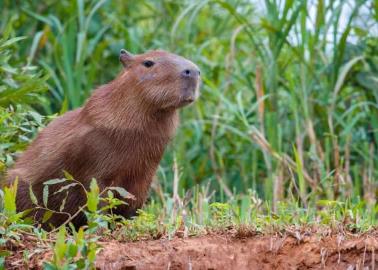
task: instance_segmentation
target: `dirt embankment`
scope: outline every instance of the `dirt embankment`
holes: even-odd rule
[[[378,270],[378,230],[358,235],[347,233],[333,233],[329,232],[319,233],[287,230],[283,233],[277,233],[273,235],[260,235],[250,231],[231,231],[223,233],[210,233],[200,236],[185,238],[176,237],[170,240],[165,237],[158,240],[154,240],[131,242],[121,242],[113,240],[100,241],[101,249],[97,254],[96,269],[113,270],[113,269],[128,270],[162,269],[167,270],[182,269],[189,270],[206,269],[229,270],[236,269],[240,270],[249,269],[263,270],[270,269],[276,270],[309,269]],[[6,258],[6,269],[43,269],[43,262],[51,259],[52,253],[48,246],[41,248],[34,240],[30,240],[25,236],[24,243],[12,246],[12,255]],[[27,248],[30,260],[25,263],[23,253]]]
[[[337,235],[324,237],[317,235],[306,236],[294,234],[281,237],[269,236],[254,236],[242,238],[237,238],[227,235],[209,235],[184,239],[178,238],[171,240],[163,239],[151,241],[143,241],[131,243],[120,243],[115,241],[104,243],[103,248],[98,255],[96,264],[99,269],[188,269],[236,269],[240,270],[245,269],[341,269],[378,269],[378,233],[374,233],[357,237]]]

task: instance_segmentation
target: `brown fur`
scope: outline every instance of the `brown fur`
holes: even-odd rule
[[[13,168],[8,173],[8,183],[12,183],[18,176],[19,186],[17,197],[17,211],[34,208],[29,195],[29,185],[42,205],[43,182],[51,179],[63,177],[63,170],[68,171],[87,188],[92,178],[96,178],[100,189],[110,186],[119,186],[124,188],[135,196],[136,200],[127,201],[128,205],[117,208],[116,213],[129,217],[135,214],[136,209],[140,208],[147,198],[150,185],[166,146],[174,134],[179,121],[177,109],[191,102],[198,96],[199,74],[198,68],[191,62],[179,56],[162,51],[154,51],[134,56],[126,52],[121,53],[120,59],[125,68],[116,79],[98,88],[83,107],[66,113],[53,121],[42,131],[18,160]],[[86,202],[85,194],[79,186],[70,188],[63,211],[73,214]],[[48,208],[58,210],[65,194],[52,195],[59,185],[49,187],[54,189],[49,191]],[[63,214],[55,214],[48,222],[55,226],[62,224],[68,217]],[[81,226],[87,221],[82,213],[73,220],[75,226]],[[43,210],[33,211],[34,218],[40,222],[43,214]],[[151,59],[155,64],[151,67],[146,67],[143,62]],[[183,76],[184,70],[191,70],[191,76]]]

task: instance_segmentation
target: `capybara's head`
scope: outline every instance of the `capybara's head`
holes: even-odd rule
[[[125,68],[121,75],[121,80],[127,82],[131,81],[135,83],[133,90],[137,97],[141,99],[143,103],[152,108],[159,109],[176,109],[189,104],[196,100],[199,96],[200,74],[199,68],[192,62],[182,57],[165,51],[157,50],[138,55],[133,55],[125,50],[121,50],[119,59]]]

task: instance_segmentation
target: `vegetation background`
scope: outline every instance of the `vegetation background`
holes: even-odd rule
[[[226,0],[156,0],[152,1],[96,0],[0,1],[0,178],[41,128],[58,115],[82,105],[95,87],[112,80],[121,69],[118,59],[119,49],[124,48],[136,54],[152,49],[160,48],[185,56],[200,66],[203,76],[202,94],[197,103],[181,111],[181,126],[176,137],[165,154],[152,189],[150,203],[135,221],[124,221],[123,235],[134,240],[141,234],[159,234],[155,217],[159,216],[180,229],[181,223],[174,220],[179,216],[187,224],[212,224],[224,226],[234,221],[246,221],[257,227],[262,224],[330,223],[335,220],[359,229],[368,229],[378,224],[378,0]],[[79,269],[93,264],[97,239],[92,236],[83,242],[84,232],[80,231],[66,242],[64,226],[57,236],[54,251],[54,262],[45,269],[59,269],[69,263],[63,259],[68,256]],[[15,210],[13,189],[1,190],[0,245],[12,239],[20,240],[19,229],[37,230],[24,224]],[[103,221],[97,214],[96,202],[89,210],[90,227],[94,228]],[[86,260],[77,260],[76,253],[79,248]],[[0,250],[0,268],[7,253]],[[99,191],[93,186],[91,198],[96,199]],[[33,231],[38,239],[46,239],[46,235]],[[187,207],[191,212],[188,219],[184,214]]]
[[[118,59],[119,49],[124,48],[134,53],[159,48],[183,55],[199,65],[204,76],[201,97],[196,104],[182,111],[181,126],[175,139],[166,153],[159,169],[152,193],[152,200],[166,204],[175,196],[184,197],[186,191],[191,190],[204,201],[236,201],[243,204],[243,198],[257,202],[266,202],[267,209],[277,210],[280,202],[290,201],[305,209],[316,206],[318,202],[352,202],[360,205],[372,219],[376,221],[378,185],[378,2],[371,0],[267,0],[263,1],[229,0],[178,1],[174,0],[137,1],[105,0],[21,1],[1,0],[0,47],[0,173],[13,164],[18,153],[24,149],[39,129],[57,114],[81,106],[94,88],[114,78],[121,68]]]

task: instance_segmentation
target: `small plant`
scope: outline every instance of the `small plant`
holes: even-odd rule
[[[211,216],[210,220],[210,224],[213,226],[223,228],[230,226],[233,222],[233,218],[232,211],[230,204],[226,203],[222,203],[216,202],[211,204],[210,205],[210,216]]]
[[[134,196],[121,187],[107,187],[100,192],[96,179],[92,179],[90,183],[89,190],[79,181],[75,179],[72,175],[65,171],[64,172],[64,178],[52,179],[44,182],[43,194],[42,201],[38,200],[30,185],[29,192],[31,200],[35,206],[34,209],[40,209],[45,211],[41,222],[48,224],[49,219],[55,214],[63,214],[67,216],[67,220],[62,225],[67,225],[79,214],[85,213],[87,219],[89,231],[95,231],[101,228],[107,228],[109,223],[114,221],[116,218],[111,214],[111,210],[118,205],[125,204],[125,202],[119,199],[114,197],[113,191],[116,191],[119,195],[125,199],[134,199]],[[64,211],[65,205],[71,188],[76,186],[80,187],[86,195],[88,201],[83,205],[81,205],[75,214]],[[58,209],[49,207],[48,203],[50,196],[55,196],[61,194],[65,194]],[[56,186],[54,192],[50,192],[52,186]],[[52,228],[55,232],[57,229]],[[101,203],[102,207],[98,207]]]
[[[22,228],[27,227],[30,225],[25,225],[22,217],[30,211],[28,210],[21,212],[16,212],[16,198],[18,183],[17,178],[14,183],[8,187],[4,187],[4,189],[0,191],[0,211],[1,209],[0,216],[0,233],[3,237],[0,241],[6,241],[7,238],[11,238],[12,236],[16,236],[17,234],[13,235],[12,231],[16,231],[17,228]]]
[[[49,262],[45,262],[43,266],[45,270],[51,270],[86,269],[96,269],[94,264],[96,256],[96,253],[99,248],[97,243],[98,237],[91,235],[84,231],[81,227],[78,232],[73,231],[73,236],[69,235],[66,231],[65,226],[61,226],[56,236],[56,240],[55,244],[53,248],[53,259]]]
[[[4,251],[2,247],[11,246],[21,241],[22,237],[22,233],[26,231],[32,231],[33,226],[26,224],[22,218],[26,212],[21,212],[17,213],[16,208],[16,198],[18,183],[17,179],[13,184],[8,187],[4,187],[3,191],[0,188],[0,270],[5,260],[5,256],[6,257],[12,253],[5,249]]]
[[[137,216],[131,219],[124,219],[121,225],[116,233],[117,237],[126,240],[131,240],[133,241],[143,239],[155,239],[162,235],[163,231],[162,230],[162,226],[158,223],[158,219],[156,217],[153,213],[149,213],[141,209],[137,211]]]
[[[114,228],[121,217],[112,214],[112,210],[117,206],[126,204],[127,203],[115,197],[113,191],[117,192],[122,198],[127,199],[134,199],[134,196],[121,187],[108,187],[100,192],[99,188],[95,179],[94,178],[91,182],[89,191],[86,191],[87,197],[87,202],[86,206],[87,210],[85,213],[87,217],[88,225],[88,232],[95,232],[100,229],[104,229],[107,230],[109,226],[112,228]]]
[[[42,116],[38,113],[20,105],[15,106],[10,106],[7,108],[0,107],[0,176],[5,174],[5,170],[13,164],[16,156],[30,143],[37,131],[44,127],[47,118]]]
[[[72,177],[68,172],[65,172],[65,179],[56,179],[45,182],[46,191],[46,198],[49,195],[48,189],[49,185],[61,184],[67,181],[67,185],[62,186],[57,192],[61,192],[62,190],[66,190],[74,185],[78,185],[85,189],[87,199],[87,203],[79,208],[77,213],[71,215],[67,221],[60,227],[56,237],[56,242],[53,249],[54,255],[51,261],[44,264],[44,269],[95,269],[94,263],[97,251],[100,247],[97,243],[100,237],[103,237],[109,225],[113,224],[114,227],[118,218],[111,214],[111,209],[119,205],[126,203],[114,197],[113,191],[118,192],[123,198],[133,198],[132,195],[122,188],[118,187],[108,187],[101,192],[95,179],[92,179],[88,190],[79,182]],[[65,227],[79,212],[85,212],[88,224],[86,228],[82,227],[76,232],[75,228],[70,225],[72,236],[67,233]],[[47,199],[45,198],[46,202],[43,206],[37,206],[37,208],[47,209],[47,213],[57,212],[46,207],[47,203]],[[102,196],[105,194],[109,195],[106,197]],[[101,203],[103,206],[99,207]]]

